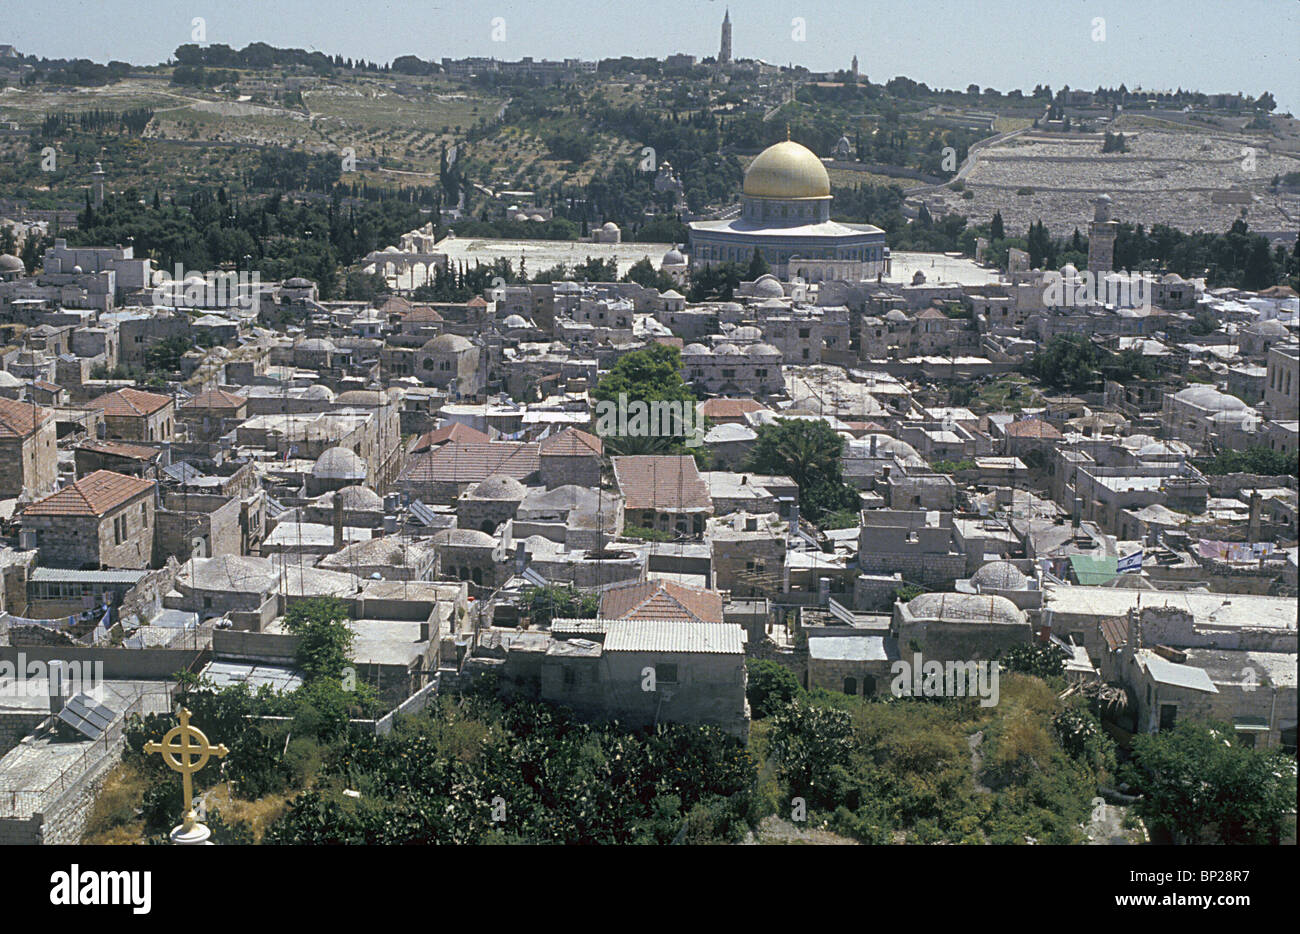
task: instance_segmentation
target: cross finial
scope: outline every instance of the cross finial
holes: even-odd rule
[[[197,819],[192,807],[193,796],[192,775],[204,767],[212,754],[223,759],[229,752],[223,743],[212,747],[203,731],[190,725],[190,711],[182,706],[179,710],[180,725],[171,729],[165,734],[161,743],[152,741],[146,743],[142,750],[147,754],[160,753],[165,763],[174,770],[182,773],[184,804],[183,828],[187,832],[194,827]]]

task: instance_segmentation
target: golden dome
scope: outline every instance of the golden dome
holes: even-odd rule
[[[784,199],[821,198],[830,196],[830,181],[824,165],[812,151],[798,143],[787,140],[771,146],[758,155],[746,172],[743,189],[745,195],[760,197]]]

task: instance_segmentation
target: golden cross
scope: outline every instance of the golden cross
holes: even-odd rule
[[[213,747],[203,732],[189,723],[190,711],[182,706],[179,710],[180,725],[171,729],[165,734],[161,743],[153,741],[145,743],[143,750],[146,754],[160,753],[165,763],[171,768],[182,773],[184,802],[183,828],[187,831],[197,822],[192,807],[193,796],[192,775],[204,767],[212,754],[222,759],[229,753],[223,743]]]

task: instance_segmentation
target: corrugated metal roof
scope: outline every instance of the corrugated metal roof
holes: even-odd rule
[[[1218,693],[1217,689],[1204,669],[1170,662],[1151,652],[1144,652],[1141,661],[1155,682],[1210,693]]]
[[[141,570],[79,570],[42,567],[35,567],[28,577],[28,582],[65,582],[115,584],[135,584],[148,572]]]
[[[616,620],[608,625],[604,646],[606,652],[649,652],[711,654],[744,654],[744,630],[738,624],[693,622],[676,620],[638,620]]]

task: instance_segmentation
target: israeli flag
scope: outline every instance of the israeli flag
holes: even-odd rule
[[[1137,572],[1141,571],[1144,555],[1144,549],[1139,550],[1127,556],[1120,558],[1117,563],[1117,573]]]

